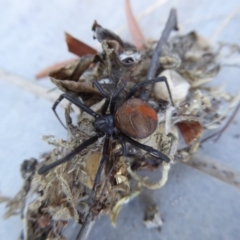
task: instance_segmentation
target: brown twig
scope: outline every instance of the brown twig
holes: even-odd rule
[[[150,67],[148,71],[147,78],[149,80],[153,79],[155,77],[157,70],[157,69],[159,66],[159,58],[161,55],[162,48],[164,44],[166,44],[167,41],[170,34],[172,30],[178,30],[177,23],[177,14],[175,9],[171,9],[168,20],[164,29],[161,36],[160,40],[159,40],[152,57]],[[153,85],[148,85],[142,89],[141,98],[144,99],[148,99],[149,95],[151,92]]]
[[[91,211],[89,211],[89,212],[84,223],[81,228],[76,238],[76,240],[87,240],[87,239],[92,228],[95,222],[91,219],[92,217]]]

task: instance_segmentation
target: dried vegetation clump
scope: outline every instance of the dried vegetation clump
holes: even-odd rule
[[[45,136],[44,140],[55,147],[51,152],[43,155],[39,160],[33,159],[24,161],[21,168],[24,181],[23,187],[14,199],[8,199],[6,218],[20,212],[24,222],[23,239],[66,239],[63,235],[63,229],[71,219],[85,227],[89,211],[91,211],[92,221],[101,214],[109,214],[114,225],[116,222],[117,216],[122,206],[141,192],[142,186],[153,190],[162,187],[167,180],[171,164],[177,161],[189,161],[190,157],[198,148],[201,144],[203,133],[209,129],[216,129],[239,102],[239,96],[233,96],[225,92],[221,88],[206,87],[202,85],[214,78],[220,70],[220,65],[217,60],[217,53],[212,50],[208,43],[195,32],[184,35],[176,35],[168,40],[163,46],[157,66],[156,76],[166,76],[168,81],[174,104],[174,108],[171,104],[165,83],[161,82],[154,84],[147,101],[156,111],[158,115],[158,125],[154,133],[139,142],[150,146],[164,153],[171,159],[171,163],[166,163],[131,145],[127,145],[128,155],[122,157],[122,147],[119,141],[111,140],[108,160],[101,175],[101,182],[93,192],[94,181],[99,166],[103,145],[103,138],[99,140],[76,155],[69,161],[49,171],[43,175],[39,175],[36,170],[43,165],[51,163],[63,157],[73,150],[87,139],[95,134],[95,129],[93,125],[93,117],[81,111],[76,113],[77,122],[73,123],[72,118],[74,110],[69,103],[65,109],[65,122],[68,132],[68,140],[57,140],[52,136]],[[66,33],[67,43],[70,51],[77,54],[80,58],[50,72],[49,76],[52,82],[63,92],[77,99],[81,99],[84,104],[100,114],[105,100],[92,82],[96,79],[110,96],[120,87],[124,84],[124,90],[119,97],[116,107],[117,109],[121,102],[134,85],[145,80],[157,42],[146,42],[141,45],[137,44],[133,45],[124,41],[117,35],[94,22],[92,29],[97,39],[102,45],[102,51],[98,52]],[[159,168],[163,171],[158,182],[153,182],[146,177],[139,177],[138,172],[143,169],[151,171]],[[153,226],[148,217],[146,225]],[[90,197],[94,198],[93,204],[89,205]],[[135,94],[136,98],[140,97],[140,91]],[[161,221],[158,216],[157,227]]]

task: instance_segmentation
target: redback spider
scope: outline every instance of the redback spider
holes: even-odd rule
[[[149,70],[147,76],[147,80],[141,82],[135,85],[126,96],[119,108],[115,109],[115,104],[118,96],[124,88],[124,85],[115,91],[111,97],[105,92],[100,83],[95,80],[94,83],[101,94],[106,100],[102,108],[102,116],[95,112],[80,101],[67,94],[61,94],[54,104],[52,108],[56,116],[59,118],[56,112],[57,105],[65,98],[85,112],[94,117],[95,119],[93,124],[96,130],[96,134],[77,147],[71,152],[64,157],[48,165],[42,167],[37,171],[40,175],[59,165],[73,158],[73,157],[105,135],[105,139],[103,147],[102,156],[94,182],[93,189],[94,190],[98,182],[105,163],[108,158],[109,141],[111,137],[120,141],[122,146],[122,155],[126,155],[126,141],[134,146],[146,151],[157,158],[169,163],[170,159],[166,155],[151,147],[140,143],[131,138],[142,139],[151,135],[156,130],[158,123],[157,113],[147,102],[150,90],[149,92],[148,86],[158,82],[165,82],[172,105],[174,105],[168,83],[166,77],[155,77],[157,69],[162,46],[166,41],[172,29],[177,29],[176,9],[172,9],[171,11],[165,28],[153,54]],[[139,88],[142,90],[141,94],[141,98],[132,98]],[[110,113],[107,113],[108,109]]]
[[[143,87],[149,84],[153,84],[157,82],[165,82],[170,96],[171,96],[170,90],[167,81],[166,77],[158,77],[154,79],[141,82],[135,85],[128,94],[119,108],[115,109],[115,105],[117,97],[123,89],[124,85],[117,90],[113,95],[111,100],[109,95],[104,90],[100,84],[95,79],[94,83],[101,94],[106,100],[102,108],[102,115],[98,114],[78,100],[67,94],[61,94],[54,104],[53,106],[53,110],[57,116],[56,111],[57,105],[65,98],[85,112],[94,117],[95,119],[93,124],[96,130],[96,135],[95,135],[84,142],[77,147],[71,152],[64,157],[48,165],[43,166],[37,171],[40,175],[63,163],[72,159],[77,154],[90,145],[96,142],[101,137],[105,136],[105,139],[103,147],[102,156],[94,183],[93,191],[96,185],[99,181],[100,176],[105,163],[108,158],[109,141],[111,137],[120,141],[122,146],[122,155],[126,155],[126,141],[134,146],[146,151],[157,158],[167,162],[171,161],[168,157],[159,151],[149,146],[140,143],[131,138],[132,137],[136,139],[142,139],[151,135],[156,129],[158,123],[157,112],[145,101],[138,98],[131,98],[139,88]],[[109,107],[110,113],[106,113]]]
[[[90,145],[94,143],[100,138],[105,136],[102,153],[97,172],[94,181],[92,190],[89,197],[89,205],[90,209],[87,215],[78,236],[83,234],[86,229],[87,225],[91,220],[92,216],[91,209],[93,209],[95,192],[96,188],[100,181],[101,174],[106,162],[109,158],[109,148],[110,138],[120,141],[122,148],[122,156],[127,154],[126,142],[149,153],[161,161],[170,162],[169,157],[157,150],[149,146],[140,143],[132,138],[142,139],[151,135],[156,130],[158,123],[158,119],[156,111],[147,102],[151,89],[150,84],[152,87],[154,83],[161,82],[165,82],[172,105],[173,105],[173,102],[168,83],[166,77],[155,77],[159,63],[159,58],[162,46],[166,41],[172,29],[177,29],[176,22],[176,11],[172,9],[167,24],[153,54],[149,70],[147,76],[147,80],[141,82],[135,85],[129,92],[120,106],[115,109],[116,102],[119,95],[124,88],[125,85],[123,85],[113,93],[111,97],[105,92],[100,83],[95,80],[94,83],[101,94],[106,100],[102,107],[101,115],[91,109],[80,101],[65,93],[60,96],[53,106],[53,110],[57,117],[56,110],[57,105],[65,98],[95,119],[93,123],[96,131],[96,134],[78,146],[64,157],[48,165],[42,166],[38,171],[39,174],[43,174],[57,166],[72,159],[72,158]],[[141,91],[140,98],[133,98],[134,94],[140,89]]]

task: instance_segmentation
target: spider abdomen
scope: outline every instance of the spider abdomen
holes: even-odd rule
[[[130,137],[137,139],[142,139],[152,134],[156,129],[158,123],[158,119],[156,111],[147,103],[141,99],[133,98],[132,98],[123,103],[117,110],[114,115],[115,123],[116,127],[125,134],[129,136]]]

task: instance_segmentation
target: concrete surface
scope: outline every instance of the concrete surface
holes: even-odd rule
[[[178,239],[189,240],[193,239],[200,240],[206,239],[217,240],[221,239],[234,240],[240,239],[240,194],[239,190],[192,168],[181,165],[174,165],[171,170],[169,180],[163,189],[156,191],[144,191],[142,195],[123,208],[119,216],[116,230],[111,226],[108,217],[104,217],[98,220],[90,235],[90,239],[163,239],[173,240]],[[126,23],[123,1],[110,1],[84,0],[80,1],[52,0],[46,1],[16,0],[0,1],[0,69],[5,69],[31,81],[36,82],[34,75],[40,70],[47,66],[73,57],[67,50],[64,40],[64,30],[95,47],[99,46],[92,38],[91,25],[95,19],[103,26],[114,31],[121,29]],[[0,75],[0,108],[1,112],[0,125],[0,193],[12,197],[19,189],[22,183],[19,170],[20,163],[25,159],[38,156],[52,147],[41,140],[41,135],[52,134],[60,138],[65,138],[65,131],[58,122],[51,111],[52,103],[8,83]],[[196,0],[192,1],[182,0],[156,1],[152,0],[142,1],[132,0],[132,9],[137,16],[144,12],[151,4],[164,3],[150,14],[140,19],[139,23],[146,37],[155,39],[159,37],[171,7],[176,7],[178,11],[178,18],[182,33],[186,33],[191,30],[196,30],[209,40],[226,18],[235,12],[240,12],[240,4],[239,0],[218,1]],[[207,143],[200,152],[210,156],[240,171],[240,143],[239,139],[240,129],[240,113],[235,120],[217,144]],[[161,214],[164,220],[162,231],[148,230],[142,224],[143,210],[148,201],[154,201],[159,206]],[[217,85],[224,83],[230,92],[235,93],[240,90],[239,76],[240,68],[224,68],[213,83]],[[21,221],[18,216],[6,220],[0,219],[0,240],[17,239],[22,228]],[[240,22],[240,15],[236,14],[216,38],[215,41],[223,41],[233,43],[240,43],[240,38],[239,26]],[[47,80],[36,83],[49,89],[53,87]],[[130,41],[129,31],[125,30],[120,33],[122,38]],[[0,205],[0,216],[4,215],[4,205]]]

